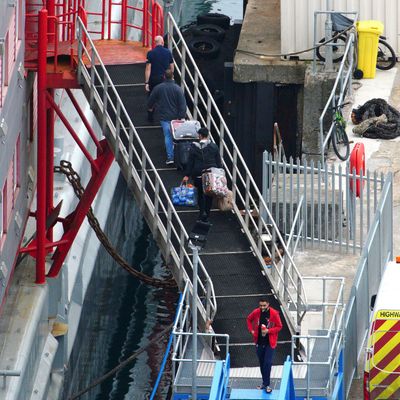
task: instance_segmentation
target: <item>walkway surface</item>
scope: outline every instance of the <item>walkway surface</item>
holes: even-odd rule
[[[267,280],[263,275],[259,263],[251,251],[249,243],[234,214],[213,209],[210,218],[212,225],[208,237],[207,245],[200,255],[203,263],[213,281],[217,298],[218,310],[213,326],[216,333],[230,334],[230,341],[231,367],[236,368],[258,366],[251,335],[247,332],[246,317],[258,304],[259,296],[268,296],[272,307],[279,309],[279,304],[273,293]],[[147,95],[144,89],[144,62],[128,65],[107,66],[107,70],[138,132],[141,139],[168,191],[173,187],[179,185],[183,176],[182,172],[165,165],[166,156],[164,144],[164,138],[160,125],[148,124],[146,107]],[[281,313],[282,320],[284,327],[279,336],[280,344],[277,349],[274,359],[274,364],[281,366],[291,351],[291,335]],[[190,231],[198,216],[198,209],[176,207],[180,217],[186,229]],[[221,349],[222,356],[225,349]]]

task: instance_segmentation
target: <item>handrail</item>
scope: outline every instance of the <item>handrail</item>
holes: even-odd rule
[[[286,244],[288,248],[289,249],[291,245],[291,241],[294,239],[296,225],[298,221],[296,220],[300,219],[300,217],[304,201],[304,195],[302,195],[299,202],[293,221],[292,225],[287,242],[287,244]],[[296,241],[292,256],[293,258],[297,247],[297,242],[299,241]],[[301,231],[301,228],[304,222],[305,221],[301,221],[299,231]]]
[[[215,367],[214,374],[209,397],[209,400],[224,400],[227,398],[228,392],[229,373],[230,365],[230,355],[228,354],[225,361],[218,361]]]
[[[319,125],[320,129],[319,134],[321,161],[324,165],[325,155],[325,149],[330,139],[336,122],[331,118],[331,123],[329,129],[324,139],[324,120],[328,110],[341,106],[345,97],[346,90],[351,87],[352,74],[354,61],[353,56],[353,47],[355,40],[355,35],[352,31],[348,36],[343,58],[340,65],[336,79],[329,97],[319,119]],[[340,86],[340,91],[338,97],[335,93]],[[348,68],[346,71],[345,67],[348,63]]]
[[[281,382],[280,387],[278,400],[295,400],[296,398],[295,394],[294,381],[292,367],[292,362],[289,355],[284,363],[284,364]]]
[[[329,375],[327,377],[326,387],[329,396],[332,393],[334,380],[337,372],[338,362],[344,341],[345,308],[344,299],[344,290],[345,278],[341,277],[335,277],[325,276],[321,277],[304,277],[305,281],[318,281],[322,282],[322,301],[308,304],[311,307],[315,305],[322,307],[322,322],[320,327],[314,328],[324,330],[323,334],[292,335],[292,360],[295,360],[294,355],[295,343],[305,341],[306,361],[293,361],[293,365],[306,365],[307,371],[307,384],[306,388],[307,395],[311,395],[313,388],[311,383],[312,377],[310,373],[310,366],[315,365],[328,366]],[[328,342],[326,347],[330,350],[325,354],[325,358],[318,361],[310,361],[311,349],[312,343],[316,340],[323,340]],[[330,280],[332,284],[336,281],[339,285],[336,298],[334,302],[330,302],[326,300],[327,290],[326,285]],[[326,309],[333,306],[333,310],[328,327],[326,329]]]
[[[234,201],[234,211],[244,231],[247,236],[260,263],[264,267],[266,274],[275,291],[279,281],[283,281],[284,277],[280,272],[277,264],[284,261],[278,246],[282,248],[287,257],[291,267],[292,279],[296,294],[289,293],[289,301],[296,311],[296,319],[294,319],[286,303],[282,301],[282,308],[293,331],[298,331],[302,316],[307,304],[307,300],[300,274],[289,252],[277,225],[260,192],[236,144],[228,127],[225,122],[189,49],[172,15],[169,12],[167,20],[168,44],[174,55],[175,70],[179,76],[182,88],[193,106],[190,112],[193,118],[199,119],[201,123],[209,128],[214,141],[219,142],[220,152],[227,175],[231,181]],[[272,227],[273,233],[279,243],[273,243],[270,250],[262,238],[264,233],[268,233],[272,237],[267,221],[260,217],[265,214]],[[263,253],[268,254],[272,261],[273,268],[266,268],[263,258]],[[237,205],[245,208],[242,212]],[[202,90],[198,89],[201,83]]]
[[[188,234],[157,171],[139,136],[111,79],[82,20],[78,17],[78,80],[82,84],[84,80],[90,89],[90,101],[91,105],[96,101],[103,113],[103,118],[100,122],[104,132],[107,126],[116,144],[114,150],[117,161],[122,157],[129,169],[130,179],[134,180],[140,190],[140,203],[142,208],[145,204],[149,208],[154,218],[152,229],[157,230],[164,237],[168,244],[166,259],[170,256],[181,271],[184,281],[191,281],[183,266],[185,262],[193,269],[192,261],[185,247],[185,243],[188,239]],[[204,277],[205,283],[199,278],[199,286],[209,303],[204,306],[198,297],[198,306],[204,318],[214,318],[217,311],[217,305],[212,281],[200,258],[199,263],[199,270]],[[210,315],[207,314],[208,304],[210,307]],[[100,85],[102,91],[101,95],[97,86]],[[166,216],[166,221],[161,219],[161,215]],[[97,70],[101,69],[101,75]],[[135,167],[139,165],[140,169]],[[174,221],[177,226],[172,223]]]
[[[187,280],[181,296],[181,301],[178,307],[176,316],[172,331],[173,336],[172,365],[172,371],[174,385],[179,377],[179,372],[182,363],[192,363],[192,353],[186,355],[189,342],[193,338],[193,333],[191,325],[191,303],[190,282]],[[229,365],[229,334],[218,334],[212,331],[212,327],[210,332],[198,332],[197,336],[209,341],[220,339],[219,345],[224,345],[226,350],[225,365]],[[196,360],[202,363],[208,363],[217,364],[220,360],[212,358],[212,359],[203,358]]]
[[[286,243],[287,250],[289,255],[294,259],[297,248],[298,243],[302,236],[301,234],[297,234],[296,242],[292,246],[292,241],[295,235],[295,230],[297,226],[297,232],[302,232],[304,221],[303,207],[304,205],[304,195],[302,195],[298,204],[297,208],[292,224],[291,230],[289,234],[288,239]],[[290,298],[290,293],[289,289],[298,284],[293,278],[290,273],[290,265],[288,262],[288,258],[285,253],[284,257],[284,261],[281,267],[281,273],[284,279],[278,282],[278,293],[281,293],[281,286],[282,284],[283,291],[284,301]],[[306,313],[302,313],[302,314],[300,321],[300,323],[302,319]]]

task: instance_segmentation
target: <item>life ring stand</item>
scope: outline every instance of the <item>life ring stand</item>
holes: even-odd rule
[[[353,176],[353,172],[355,171],[356,175],[360,175],[362,171],[364,178],[366,173],[365,166],[365,148],[363,143],[356,143],[351,153],[350,158],[350,176]],[[356,178],[355,191],[356,197],[360,197],[361,193],[361,185],[360,178]],[[353,179],[350,178],[349,183],[350,185],[350,189],[353,193],[354,187]],[[365,184],[365,182],[363,179],[362,186],[363,188]]]

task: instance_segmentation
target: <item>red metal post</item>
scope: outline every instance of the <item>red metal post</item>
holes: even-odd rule
[[[128,16],[127,7],[127,0],[122,0],[121,8],[122,6],[121,14],[122,20],[121,33],[121,37],[122,41],[126,41],[127,35],[127,20]]]
[[[85,10],[81,5],[78,10],[78,14],[82,21],[86,29],[87,29],[87,14]],[[87,37],[85,32],[82,32],[82,40],[85,46],[87,45]],[[76,34],[73,31],[72,35]]]
[[[100,152],[102,149],[99,141],[97,138],[96,134],[91,126],[79,104],[73,95],[70,89],[67,88],[66,91],[71,101],[79,115],[81,119],[89,133],[97,148]]]
[[[48,41],[53,44],[56,40],[55,35],[56,30],[55,25],[55,19],[50,17],[55,17],[56,13],[56,11],[55,0],[47,0],[46,2],[46,6],[48,14],[48,24],[47,28],[50,35]]]
[[[78,205],[75,211],[66,218],[70,222],[64,226],[65,232],[60,241],[68,240],[65,245],[60,244],[54,254],[53,259],[53,263],[47,276],[50,277],[57,277],[67,254],[71,247],[73,242],[86,215],[112,163],[114,156],[105,139],[101,142],[104,152],[96,160],[99,172],[92,170],[92,176]]]
[[[47,99],[50,104],[69,132],[87,159],[90,163],[92,167],[95,170],[100,167],[96,164],[96,160],[94,160],[89,151],[85,146],[83,142],[80,140],[79,136],[74,130],[68,120],[62,112],[58,106],[50,96],[48,96]]]
[[[143,46],[148,47],[149,45],[149,0],[144,0],[143,5],[143,28],[142,26],[143,32],[143,36],[142,40]]]
[[[112,17],[112,0],[109,0],[108,15],[108,31],[107,35],[109,40],[111,39],[111,35]],[[105,7],[105,0],[103,0],[103,18],[105,18],[104,5]],[[103,24],[104,26],[104,23]]]
[[[38,30],[38,99],[37,114],[38,138],[37,161],[37,202],[36,223],[37,245],[36,268],[36,284],[45,284],[45,259],[46,251],[45,247],[46,241],[46,182],[47,178],[46,169],[47,142],[46,127],[47,118],[46,111],[46,76],[47,54],[47,21],[48,13],[46,9],[42,9],[39,13]]]
[[[153,49],[155,42],[155,38],[157,34],[158,26],[157,4],[153,0],[152,9],[152,22],[151,41],[151,46]]]
[[[53,196],[54,160],[54,122],[55,114],[53,109],[47,103],[47,146],[46,169],[46,182],[46,215],[50,215],[53,210]],[[53,241],[53,229],[50,227],[47,232],[47,236],[46,236],[49,241]],[[47,95],[54,99],[54,89],[48,89]]]

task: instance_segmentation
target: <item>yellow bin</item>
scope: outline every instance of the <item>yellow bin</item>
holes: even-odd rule
[[[383,33],[384,25],[379,21],[371,20],[357,21],[358,41],[358,67],[363,73],[363,78],[375,78],[379,36]]]

